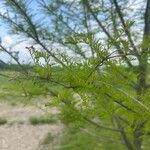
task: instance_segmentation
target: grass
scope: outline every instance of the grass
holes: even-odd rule
[[[48,132],[46,136],[42,142],[42,145],[47,145],[51,143],[53,139],[54,138],[50,132]]]
[[[93,129],[89,132],[87,132],[81,129],[77,128],[73,126],[67,126],[67,128],[65,128],[65,132],[62,139],[61,143],[59,147],[59,150],[114,150],[118,149],[120,150],[124,150],[126,149],[123,144],[115,142],[115,138],[110,140],[110,135],[105,133],[99,130]]]
[[[22,80],[20,83],[19,81],[15,79],[18,74],[17,72],[11,71],[0,71],[0,74],[2,74],[5,76],[0,75],[0,84],[1,82],[0,91],[0,102],[8,103],[9,104],[14,106],[18,104],[31,104],[34,102],[32,101],[38,100],[37,96],[38,97],[41,95],[45,95],[45,91],[42,86],[35,84],[33,80]],[[4,75],[9,76],[12,78],[5,77],[6,76]]]
[[[0,125],[3,125],[7,123],[7,120],[5,118],[1,117],[0,118]]]
[[[39,116],[35,117],[37,116],[33,116],[29,118],[29,120],[30,124],[34,125],[45,124],[52,124],[57,122],[57,120],[51,116]]]
[[[94,138],[85,133],[77,131],[78,132],[73,133],[71,132],[67,132],[64,136],[63,140],[60,147],[60,150],[101,150],[99,145],[98,144],[97,140],[94,140]]]

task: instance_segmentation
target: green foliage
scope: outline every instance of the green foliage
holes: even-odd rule
[[[50,132],[49,131],[46,135],[46,136],[42,142],[43,145],[46,145],[51,143],[53,139],[54,138]]]
[[[1,117],[0,118],[0,125],[3,125],[7,123],[7,120],[5,118]]]
[[[60,148],[62,150],[69,150],[67,149],[78,150],[76,149],[81,150],[92,150],[90,149],[96,150],[100,150],[100,146],[97,145],[99,145],[97,141],[87,134],[81,133],[75,133],[71,135],[68,134],[68,136],[67,134]]]
[[[141,150],[144,135],[148,130],[150,106],[149,99],[149,83],[148,79],[149,75],[148,68],[149,64],[149,38],[150,34],[149,29],[149,1],[146,3],[148,7],[140,5],[142,13],[138,13],[126,8],[130,5],[128,0],[124,1],[115,0],[109,1],[99,1],[101,0],[91,1],[86,0],[76,1],[56,0],[50,1],[38,0],[39,12],[32,13],[30,6],[30,1],[24,0],[2,0],[3,4],[6,9],[6,13],[0,13],[0,19],[7,23],[13,33],[30,38],[35,46],[27,47],[34,63],[33,70],[28,73],[26,77],[23,74],[23,82],[20,78],[18,81],[25,95],[30,97],[43,94],[50,94],[54,96],[53,100],[49,101],[49,105],[59,106],[61,110],[61,117],[64,123],[68,125],[72,123],[78,127],[89,124],[100,129],[102,138],[105,134],[105,130],[110,137],[124,142],[127,148],[133,150]],[[90,137],[86,134],[77,133],[76,138],[85,139],[85,145],[78,141],[77,144],[83,149],[94,148],[93,143],[97,146],[97,140]],[[143,32],[136,30],[138,23],[141,28],[138,18],[144,18],[141,22],[145,23]],[[33,124],[45,122],[42,118],[32,118]],[[98,147],[98,149],[111,149],[106,145],[103,147]],[[76,149],[76,144],[72,143],[71,149]],[[36,17],[41,18],[38,16],[42,16],[42,20],[37,21]],[[2,50],[8,52],[5,47],[1,47]],[[86,126],[87,131],[90,126]],[[94,142],[89,145],[90,141]]]
[[[71,125],[67,127],[67,128],[60,146],[60,150],[70,150],[68,149],[75,150],[92,150],[90,149],[97,150],[105,150],[109,149],[114,150],[116,149],[125,150],[125,148],[123,144],[116,141],[115,142],[115,138],[113,139],[110,138],[109,135],[105,136],[104,135],[101,131],[97,131],[95,128],[94,131],[89,131],[83,128],[83,129],[76,128],[75,126]],[[105,144],[105,142],[107,138],[107,142]]]
[[[0,101],[3,102],[7,102],[8,104],[15,105],[21,103],[26,104],[30,104],[37,99],[36,101],[38,101],[37,97],[39,97],[39,95],[42,95],[44,100],[45,95],[47,92],[47,85],[42,83],[36,84],[34,79],[27,79],[26,77],[22,76],[20,80],[20,73],[12,71],[1,71],[0,82],[1,82],[0,91]]]
[[[33,116],[29,118],[29,120],[30,124],[34,125],[45,124],[51,124],[56,123],[56,119],[51,116],[39,116],[37,117]]]

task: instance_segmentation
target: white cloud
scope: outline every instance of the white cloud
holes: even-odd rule
[[[14,38],[8,35],[7,35],[2,39],[2,43],[4,46],[11,45],[14,43],[13,39]]]
[[[16,36],[8,35],[6,34],[2,39],[2,45],[8,49],[6,50],[13,51],[19,51],[19,58],[20,62],[23,62],[28,63],[30,59],[31,58],[29,53],[27,49],[25,47],[30,44],[27,44],[29,43],[24,41],[19,43],[19,44],[15,42],[18,41],[18,37]],[[10,62],[8,61],[12,60],[10,56],[7,54],[3,52],[1,52],[0,55],[0,59],[6,62]],[[12,62],[14,62],[13,60]]]

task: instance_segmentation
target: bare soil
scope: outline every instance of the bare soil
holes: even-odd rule
[[[0,126],[0,150],[50,150],[54,150],[56,146],[57,147],[59,146],[61,134],[63,129],[63,125],[58,121],[59,122],[55,124],[43,125],[38,125],[34,126],[29,123],[28,119],[32,116],[36,116],[43,115],[48,113],[54,115],[58,112],[56,108],[52,108],[47,111],[44,110],[46,109],[42,109],[32,106],[23,106],[19,105],[15,106],[11,106],[6,104],[0,104],[0,117],[5,117],[8,121],[8,123],[4,125]],[[41,143],[44,138],[49,131],[52,135],[53,135],[54,139],[48,147],[42,146]]]

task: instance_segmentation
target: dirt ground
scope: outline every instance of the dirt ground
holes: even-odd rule
[[[34,126],[29,123],[28,119],[32,116],[45,115],[43,114],[49,113],[53,115],[57,114],[57,109],[55,108],[50,108],[48,112],[42,109],[32,106],[13,106],[5,104],[0,104],[0,117],[5,117],[8,121],[8,123],[4,125],[0,126],[0,150],[47,150],[47,148],[40,145],[41,142],[44,138],[47,133],[49,132],[54,136],[54,140],[52,142],[49,146],[48,150],[54,150],[59,145],[60,141],[60,137],[63,129],[63,125],[59,122],[55,124],[45,125],[38,125]]]

